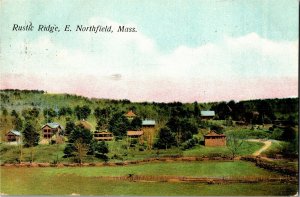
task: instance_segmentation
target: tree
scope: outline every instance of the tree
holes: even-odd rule
[[[92,141],[93,136],[89,130],[85,128],[81,125],[77,125],[79,126],[75,126],[74,130],[71,133],[69,137],[69,142],[71,143],[75,143],[76,141],[77,140],[81,138],[83,143],[88,144],[90,144]]]
[[[69,107],[61,107],[58,112],[59,117],[60,116],[64,116],[69,115],[71,116],[73,113],[72,109]]]
[[[77,160],[81,165],[83,162],[84,156],[85,158],[89,150],[89,146],[83,142],[82,138],[80,138],[78,139],[74,142],[75,151],[74,149],[75,160]]]
[[[103,118],[108,119],[110,114],[110,112],[109,108],[105,108],[101,109],[98,107],[94,110],[94,115],[97,120],[100,118]]]
[[[223,120],[225,119],[231,114],[232,110],[225,102],[222,102],[217,105],[212,108],[216,111],[216,112],[218,115],[219,119]]]
[[[127,129],[128,129],[130,124],[128,120],[123,114],[124,113],[117,113],[113,115],[109,122],[109,130],[116,136],[120,138],[126,135]]]
[[[130,125],[130,130],[140,130],[142,126],[142,121],[139,117],[135,117],[131,122]]]
[[[91,109],[86,105],[85,105],[81,107],[80,106],[76,106],[74,110],[74,111],[76,115],[78,120],[84,119],[88,119],[87,118],[90,114],[91,113]]]
[[[65,156],[65,157],[69,157],[74,156],[75,160],[80,163],[82,163],[83,159],[87,154],[89,152],[93,152],[93,151],[90,145],[91,145],[93,136],[92,135],[88,129],[86,129],[81,125],[77,126],[76,125],[74,129],[69,136],[69,144],[67,144],[64,150]]]
[[[295,131],[292,127],[288,126],[289,127],[285,127],[281,136],[281,140],[292,142],[294,139],[295,141],[296,136],[296,132]]]
[[[197,102],[194,102],[194,116],[195,118],[199,118],[200,114],[200,110]]]
[[[23,126],[23,122],[21,118],[19,117],[14,117],[12,120],[12,124],[14,125],[14,129],[18,131],[22,130]]]
[[[107,128],[108,124],[107,118],[106,120],[104,117],[100,117],[97,119],[97,123],[96,130],[103,130]]]
[[[168,127],[163,127],[165,128],[161,128],[159,132],[159,136],[158,140],[155,145],[155,146],[159,148],[163,148],[168,149],[166,148],[170,147],[175,144],[175,138],[171,131]]]
[[[33,147],[37,145],[38,145],[39,139],[39,134],[35,129],[30,122],[26,122],[23,132],[24,145],[27,147],[30,147],[31,161],[32,163],[33,161]]]
[[[231,153],[232,155],[232,159],[234,159],[238,152],[239,152],[240,148],[243,143],[243,140],[237,138],[236,136],[232,135],[231,136],[227,136],[227,147]]]
[[[94,153],[96,157],[104,160],[105,161],[109,160],[108,159],[107,155],[105,155],[109,152],[108,145],[103,141],[101,142],[97,142],[95,143],[93,149],[94,147]]]
[[[22,116],[23,116],[25,120],[31,120],[37,118],[39,115],[39,109],[34,107],[35,108],[29,109],[24,109],[22,112]]]
[[[12,110],[11,115],[12,116],[17,118],[18,117],[19,117],[18,113],[14,110]]]
[[[37,132],[36,131],[32,124],[30,122],[26,122],[24,128],[23,132],[24,140],[24,145],[28,147],[32,147],[38,145],[39,139],[39,133]]]
[[[8,112],[6,108],[2,108],[2,115],[6,117],[8,114]]]
[[[47,108],[43,110],[43,114],[47,122],[51,122],[52,118],[56,117],[57,115],[54,109],[50,108]]]
[[[178,116],[172,116],[169,120],[166,125],[170,128],[171,132],[174,133],[177,144],[178,147],[182,142],[183,142],[192,138],[193,134],[197,134],[198,132],[198,128],[195,119],[187,118],[180,119]]]
[[[70,135],[75,128],[75,123],[71,121],[68,121],[66,124],[65,133],[66,135]]]

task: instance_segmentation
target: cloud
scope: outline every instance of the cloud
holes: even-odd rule
[[[16,40],[8,46],[2,46],[3,50],[0,64],[5,66],[1,69],[1,88],[12,88],[43,89],[55,92],[77,93],[92,97],[117,98],[125,98],[137,101],[151,100],[160,101],[172,101],[176,100],[185,101],[205,101],[275,97],[283,97],[297,94],[298,60],[298,42],[274,41],[265,39],[254,33],[235,38],[226,36],[220,41],[196,47],[180,46],[167,53],[158,48],[156,42],[139,31],[135,33],[116,33],[108,34],[102,33],[98,34],[87,32],[79,32],[71,34],[76,42],[75,46],[68,46],[62,41],[53,36],[41,36],[32,41]],[[88,24],[112,25],[115,30],[120,24],[114,21],[95,17],[89,20]],[[138,25],[128,23],[127,26],[135,26],[138,30]],[[30,82],[33,78],[35,82]]]

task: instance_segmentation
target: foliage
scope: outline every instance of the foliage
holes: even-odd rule
[[[290,142],[296,139],[296,134],[295,130],[291,127],[287,126],[289,127],[285,127],[281,136],[281,139],[285,141],[290,141]]]
[[[85,128],[81,125],[77,125],[79,126],[75,126],[74,130],[71,133],[69,137],[69,142],[71,143],[75,143],[78,139],[82,139],[82,143],[89,144],[90,144],[93,138],[93,136],[89,130]]]
[[[43,110],[43,114],[46,120],[48,120],[48,118],[51,120],[53,120],[51,119],[57,116],[57,115],[56,111],[52,108],[47,108]],[[46,121],[49,122],[51,121]]]
[[[74,110],[74,112],[78,120],[85,119],[87,119],[91,112],[91,110],[89,106],[87,105],[85,105],[81,107],[77,105]]]
[[[96,142],[93,147],[95,153],[94,153],[96,157],[105,160],[103,161],[107,161],[108,160],[107,153],[109,153],[108,145],[103,141],[101,142]]]
[[[69,107],[61,107],[58,112],[59,117],[60,116],[64,116],[69,115],[70,117],[73,113],[72,109]]]
[[[155,144],[154,146],[159,148],[163,148],[168,149],[169,146],[169,148],[173,145],[175,145],[175,138],[171,131],[168,127],[163,127],[165,128],[161,128],[159,132],[158,140]]]
[[[68,135],[69,135],[74,131],[75,127],[75,123],[71,121],[69,121],[66,123],[65,134]]]
[[[115,113],[109,121],[109,131],[111,131],[116,137],[120,138],[126,135],[127,129],[128,129],[130,124],[128,120],[123,114],[124,113]]]
[[[232,159],[234,159],[240,149],[242,144],[243,144],[244,141],[237,138],[236,136],[232,135],[231,136],[227,136],[227,147],[230,151],[232,155]]]
[[[25,118],[23,119],[29,120],[34,118],[38,118],[39,114],[39,109],[35,107],[31,109],[24,109],[22,112],[22,116]]]
[[[89,149],[89,145],[85,143],[84,142],[82,138],[77,139],[74,143],[74,149],[75,147],[73,154],[75,156],[75,160],[79,162],[81,165],[83,161],[83,160],[87,155]]]
[[[142,121],[139,117],[135,117],[131,122],[129,128],[131,130],[140,130],[142,126]]]
[[[169,127],[172,133],[174,133],[176,140],[178,146],[183,142],[192,138],[193,134],[197,134],[198,132],[198,128],[196,122],[195,123],[194,119],[182,118],[177,117],[179,116],[171,116],[171,117],[167,123],[167,127]]]
[[[199,140],[197,138],[193,138],[186,141],[187,142],[182,143],[182,149],[184,150],[192,148],[199,143]]]
[[[38,133],[30,122],[26,122],[24,128],[23,133],[22,131],[24,141],[24,145],[27,147],[30,147],[37,146],[39,141],[39,133]]]

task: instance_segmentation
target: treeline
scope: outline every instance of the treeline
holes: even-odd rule
[[[96,109],[105,110],[109,112],[124,112],[130,110],[132,110],[142,118],[149,118],[164,122],[168,121],[169,117],[173,115],[170,113],[176,109],[178,116],[190,118],[190,117],[195,116],[200,117],[200,110],[214,110],[216,113],[215,119],[225,120],[230,119],[238,121],[244,121],[250,123],[260,124],[271,123],[277,120],[293,121],[296,125],[298,122],[298,98],[272,99],[256,100],[242,101],[238,102],[232,101],[226,102],[204,103],[188,103],[174,102],[168,103],[146,102],[132,102],[126,99],[121,100],[99,99],[93,98],[91,99],[81,96],[66,94],[60,94],[50,95],[43,91],[37,90],[0,90],[1,108],[2,112],[7,113],[9,109],[19,111],[20,113],[27,108],[35,108],[43,113],[47,115],[48,120],[55,117],[68,116],[76,116],[78,119],[87,118],[92,114],[98,113]],[[23,96],[29,93],[33,93],[27,96]],[[254,112],[259,112],[256,114],[252,113]]]

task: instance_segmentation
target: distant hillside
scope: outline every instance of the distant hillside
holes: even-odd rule
[[[92,111],[86,120],[90,121],[95,128],[96,120],[94,115],[95,109],[106,109],[112,113],[119,112],[123,112],[124,113],[129,110],[132,110],[142,118],[154,119],[159,123],[163,123],[167,121],[171,113],[175,113],[179,116],[184,117],[199,117],[199,110],[212,110],[216,111],[216,119],[222,119],[231,116],[233,120],[244,120],[248,112],[255,111],[260,111],[261,113],[265,113],[265,119],[271,121],[278,119],[284,120],[290,118],[297,122],[298,120],[298,98],[273,99],[242,101],[235,103],[234,101],[226,102],[202,103],[182,103],[178,102],[168,103],[143,102],[141,103],[131,102],[128,100],[92,99],[77,95],[63,94],[50,94],[44,91],[32,90],[0,90],[1,106],[1,120],[0,125],[1,133],[4,133],[13,127],[11,114],[14,109],[23,120],[22,111],[29,109],[36,108],[39,112],[38,122],[41,125],[45,123],[50,119],[45,118],[46,116],[45,111],[49,110],[57,114],[50,120],[60,122],[64,127],[67,120],[77,120],[74,110],[77,106],[88,106]],[[66,107],[70,108],[73,113],[70,115],[59,115],[60,111]]]

